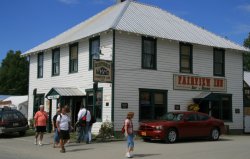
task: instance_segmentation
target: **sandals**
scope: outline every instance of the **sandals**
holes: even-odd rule
[[[63,148],[59,151],[62,153],[65,153],[65,151],[66,153],[65,148]]]

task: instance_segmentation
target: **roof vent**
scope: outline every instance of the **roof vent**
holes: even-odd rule
[[[127,0],[116,0],[117,3],[121,3]]]

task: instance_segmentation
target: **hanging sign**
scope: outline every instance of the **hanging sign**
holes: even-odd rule
[[[93,81],[95,82],[108,83],[112,83],[112,61],[103,60],[95,59],[93,61]]]

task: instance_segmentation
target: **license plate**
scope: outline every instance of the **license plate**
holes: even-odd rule
[[[146,132],[141,132],[142,137],[143,136],[146,136]]]
[[[13,123],[13,126],[18,126],[20,124],[16,123]]]

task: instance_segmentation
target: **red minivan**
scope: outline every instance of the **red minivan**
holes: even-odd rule
[[[184,111],[179,111],[177,112],[171,112],[167,113],[160,118],[159,120],[155,121],[149,121],[141,122],[140,125],[138,133],[139,137],[140,136],[145,140],[164,140],[168,143],[172,143],[176,142],[177,139],[183,138],[206,137],[212,140],[218,140],[221,134],[225,133],[225,128],[224,123],[222,120],[216,119],[206,114],[198,112]]]

